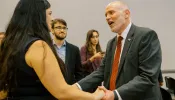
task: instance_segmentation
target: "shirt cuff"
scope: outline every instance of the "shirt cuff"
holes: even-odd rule
[[[115,92],[117,97],[118,95],[118,99],[116,100],[122,100],[122,99],[117,90],[115,90],[114,93],[115,95]],[[116,96],[115,98],[117,98]]]
[[[78,86],[77,87],[81,90],[82,90],[81,86],[77,83],[74,84]]]

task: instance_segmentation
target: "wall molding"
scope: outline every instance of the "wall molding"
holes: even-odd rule
[[[166,74],[169,73],[167,74],[171,73],[175,73],[175,69],[170,69],[166,70],[161,70],[162,72],[162,74]]]

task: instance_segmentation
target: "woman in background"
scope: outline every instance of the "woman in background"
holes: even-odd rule
[[[64,100],[100,100],[104,95],[104,91],[98,90],[92,94],[78,90],[75,86],[68,85],[65,81],[64,78],[67,74],[64,64],[57,55],[57,54],[52,44],[52,41],[50,37],[49,30],[52,18],[52,13],[49,2],[46,0],[20,0],[17,5],[5,33],[5,37],[2,42],[0,49],[0,91],[4,91],[7,92],[7,98],[5,99],[12,100],[53,100],[57,99]]]
[[[102,59],[104,55],[104,52],[102,52],[101,47],[99,41],[99,32],[96,30],[92,29],[88,31],[87,34],[86,40],[86,44],[82,47],[81,48],[80,52],[82,65],[84,70],[84,76],[86,76],[90,74],[97,69],[100,65]],[[96,88],[94,89],[89,91],[89,92],[93,92]]]

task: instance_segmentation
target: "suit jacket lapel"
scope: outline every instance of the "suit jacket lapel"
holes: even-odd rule
[[[106,70],[110,71],[109,77],[110,75],[111,77],[112,68],[114,57],[116,46],[117,37],[116,39],[117,36],[115,36],[111,41],[111,42],[107,48],[109,48],[107,54],[108,52],[109,57],[108,57],[107,61],[109,64],[107,69]],[[109,82],[110,78],[109,78],[106,84],[107,87],[109,87]]]
[[[108,47],[110,47],[109,50],[109,55],[111,55],[110,58],[111,56],[110,62],[110,66],[111,66],[109,70],[110,70],[110,74],[112,72],[112,68],[114,57],[116,46],[117,42],[116,44],[117,38],[116,37],[118,36],[115,36],[111,42],[111,44],[109,45],[112,45]]]
[[[66,55],[65,62],[66,68],[68,65],[68,64],[70,53],[70,47],[68,42],[66,40],[66,53],[65,57]],[[68,68],[67,67],[67,69],[68,69]]]
[[[120,74],[121,70],[123,66],[123,64],[125,60],[125,58],[127,54],[133,39],[134,32],[135,28],[135,25],[132,24],[129,32],[126,38],[125,42],[122,53],[120,60],[120,62],[119,66],[117,80],[118,78],[118,77]]]
[[[114,40],[112,41],[112,52],[111,52],[112,53],[111,66],[113,66],[114,55],[115,55],[116,45],[117,45],[117,36],[115,37]],[[111,67],[111,70],[112,70],[112,67]],[[112,71],[111,71],[112,72]]]

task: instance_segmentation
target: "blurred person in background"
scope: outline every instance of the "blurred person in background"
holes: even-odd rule
[[[58,19],[54,19],[51,25],[52,26],[53,42],[55,48],[57,52],[57,53],[62,60],[65,64],[65,66],[67,70],[67,77],[65,77],[66,82],[71,85],[83,78],[83,74],[82,67],[81,63],[80,52],[78,47],[72,44],[65,40],[66,38],[68,29],[66,21],[64,19],[56,18]]]
[[[86,42],[84,46],[82,46],[80,52],[82,65],[84,70],[84,77],[90,74],[94,71],[98,69],[96,68],[99,68],[101,61],[104,55],[104,52],[102,52],[101,47],[99,41],[99,32],[96,30],[92,29],[87,32]],[[95,91],[96,88],[93,89],[88,92],[92,92]]]

